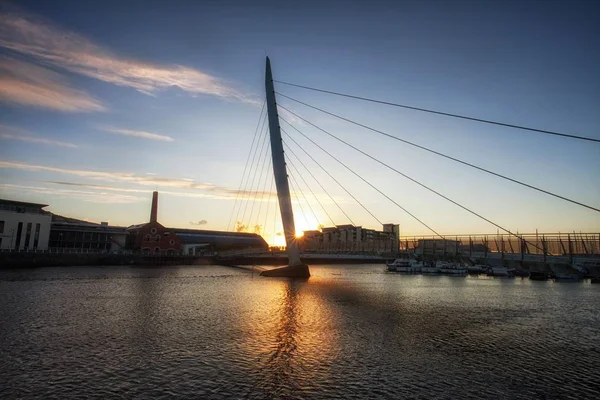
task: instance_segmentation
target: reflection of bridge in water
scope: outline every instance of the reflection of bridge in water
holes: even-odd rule
[[[267,57],[265,79],[266,99],[258,122],[230,220],[239,226],[266,227],[273,184],[276,188],[275,217],[279,208],[287,248],[277,251],[253,250],[222,252],[216,258],[223,263],[288,265],[288,267],[268,271],[262,275],[304,277],[310,276],[307,264],[321,262],[380,262],[404,253],[427,259],[459,259],[475,262],[503,263],[508,262],[554,264],[576,264],[600,259],[600,233],[547,234],[519,234],[414,178],[363,150],[360,144],[354,145],[330,132],[287,107],[276,102],[276,95],[302,106],[428,153],[438,156],[503,180],[588,210],[600,214],[599,208],[499,173],[360,123],[352,119],[296,99],[275,90],[274,83],[289,87],[367,102],[487,124],[573,140],[583,141],[592,146],[600,143],[600,139],[534,128],[431,110],[274,80],[272,76],[270,62]],[[315,248],[303,248],[301,241],[297,240],[291,194],[304,216],[312,214],[315,221],[319,221],[313,208],[318,206],[335,227],[336,224],[307,181],[309,175],[348,220],[351,227],[355,226],[351,217],[327,190],[331,183],[322,184],[305,164],[309,160],[342,189],[380,225],[384,225],[380,219],[360,201],[358,194],[353,193],[337,179],[313,156],[317,149],[360,180],[431,232],[432,236],[412,237],[396,237],[392,245],[383,250],[373,245],[380,251],[364,251],[370,247],[352,240],[323,243]],[[493,226],[501,235],[441,235],[432,226],[409,211],[396,200],[367,180],[337,156],[299,129],[298,125],[318,130],[321,140],[325,135],[341,146],[349,147],[380,166],[401,176],[416,185]],[[260,225],[262,206],[266,199],[267,207],[264,218],[264,225]],[[270,186],[268,176],[272,166],[273,175]],[[258,201],[258,213],[253,220],[255,206]],[[309,202],[306,193],[310,193],[315,202]],[[279,125],[282,120],[285,124],[287,131]],[[279,116],[281,111],[285,112],[286,118]],[[305,161],[297,154],[304,154]],[[353,160],[352,165],[361,165]],[[314,152],[306,151],[309,146]]]

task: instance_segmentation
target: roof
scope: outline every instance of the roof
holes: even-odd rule
[[[204,243],[226,245],[259,246],[264,247],[268,246],[266,242],[260,235],[253,233],[203,230],[168,228],[171,231],[175,232],[178,237],[182,239],[186,243]]]
[[[74,223],[66,222],[52,222],[51,226],[51,230],[60,231],[92,232],[115,234],[123,234],[128,235],[129,233],[125,227],[114,226],[110,226],[85,222]]]
[[[37,208],[41,210],[39,211],[43,211],[41,209],[48,206],[47,204],[43,204],[27,202],[11,200],[7,199],[0,199],[0,205],[13,206],[18,207],[22,207]]]

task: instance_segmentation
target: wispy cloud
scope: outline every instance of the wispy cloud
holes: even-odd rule
[[[268,191],[264,191],[237,190],[208,183],[203,183],[194,181],[187,178],[173,178],[153,176],[122,172],[94,171],[89,170],[69,169],[57,167],[31,164],[21,162],[5,161],[0,161],[0,168],[15,169],[29,171],[43,171],[76,176],[108,182],[119,183],[136,184],[142,186],[149,186],[165,188],[175,188],[183,190],[192,190],[192,192],[170,192],[168,193],[175,196],[194,197],[210,197],[228,199],[233,199],[237,196],[251,196],[266,200],[270,196]],[[146,192],[146,190],[131,188],[125,189],[101,185],[61,182],[54,183],[68,185],[117,191],[132,191]],[[206,193],[193,193],[196,191],[202,191]]]
[[[114,128],[110,127],[105,127],[101,129],[107,132],[111,133],[137,137],[146,139],[171,142],[175,140],[170,136],[153,133],[143,131],[139,131],[127,129]]]
[[[190,221],[189,223],[192,225],[198,226],[208,224],[208,221],[206,220],[201,220],[196,222]]]
[[[204,72],[183,65],[159,65],[127,58],[116,54],[79,34],[61,28],[50,22],[36,16],[7,8],[0,16],[0,46],[72,72],[117,85],[133,88],[143,93],[150,94],[172,87],[177,87],[193,95],[204,94],[242,101],[255,103],[256,101],[232,86],[230,83]]]
[[[20,185],[0,183],[0,190],[10,192],[16,192],[20,194],[25,191],[31,193],[41,194],[48,196],[57,196],[76,199],[88,202],[98,203],[119,204],[123,204],[140,202],[146,200],[146,198],[129,195],[99,191],[90,191],[66,189],[60,189],[37,186]]]
[[[65,112],[80,112],[105,111],[106,107],[99,101],[84,91],[70,87],[58,73],[24,61],[3,57],[0,61],[0,101],[11,102],[23,105],[49,109]],[[0,20],[4,17],[0,16]]]
[[[72,143],[64,142],[51,139],[44,138],[32,136],[27,133],[27,132],[20,129],[10,127],[2,125],[0,125],[0,138],[8,140],[16,140],[31,143],[37,143],[54,146],[73,148],[77,148],[78,146]]]

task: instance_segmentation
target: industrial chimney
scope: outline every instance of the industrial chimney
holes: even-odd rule
[[[158,193],[159,192],[155,191],[153,193],[151,210],[150,221],[151,222],[157,222],[158,202]]]

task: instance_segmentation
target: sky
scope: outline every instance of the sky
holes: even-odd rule
[[[600,4],[593,1],[371,1],[367,2],[195,1],[36,1],[0,2],[0,198],[49,204],[48,210],[64,216],[124,226],[148,221],[152,190],[160,191],[159,221],[169,227],[233,230],[237,219],[252,230],[258,224],[269,242],[281,241],[276,205],[269,184],[272,175],[265,147],[243,174],[257,128],[260,137],[266,55],[270,56],[275,80],[447,112],[600,139],[600,80],[597,73],[600,60]],[[275,82],[276,91],[385,132],[600,209],[600,144],[454,119],[304,90]],[[287,121],[435,231],[442,234],[496,233],[498,228],[439,197],[326,135],[301,119],[280,108],[281,126],[301,147],[283,138],[322,185],[318,185],[292,155],[297,171],[289,168],[297,230],[350,223],[380,230],[380,223],[400,223],[402,235],[432,235],[430,230],[301,136]],[[277,103],[499,225],[517,232],[600,232],[600,213],[532,190],[395,141],[279,96]],[[303,149],[322,165],[341,186],[314,163]],[[265,194],[254,202],[247,199],[253,191]]]

